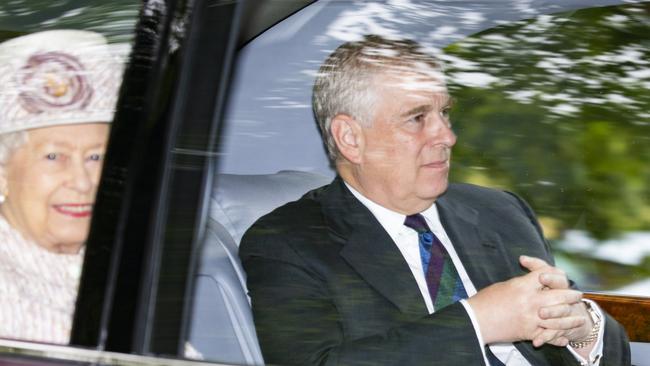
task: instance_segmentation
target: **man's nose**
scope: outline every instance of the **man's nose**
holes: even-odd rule
[[[431,141],[432,144],[442,144],[446,145],[450,147],[454,145],[457,139],[456,135],[451,127],[450,121],[442,117],[438,117],[433,121],[429,124],[428,128]]]

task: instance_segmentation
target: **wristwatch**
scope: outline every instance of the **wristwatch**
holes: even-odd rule
[[[598,337],[602,321],[599,313],[595,310],[590,302],[584,301],[585,306],[586,304],[586,309],[589,314],[590,315],[594,325],[592,329],[588,335],[584,338],[578,341],[570,341],[569,345],[574,348],[583,348],[595,341]]]

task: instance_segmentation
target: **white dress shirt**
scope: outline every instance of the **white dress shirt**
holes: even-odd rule
[[[420,290],[429,313],[433,313],[435,310],[428,289],[421,261],[419,245],[419,237],[416,231],[404,225],[405,215],[390,210],[370,200],[346,183],[347,187],[360,202],[370,210],[395,243],[409,266]],[[435,202],[431,207],[421,213],[425,218],[430,229],[440,241],[448,252],[454,264],[469,298],[478,292],[475,288],[443,227],[436,207]],[[530,366],[530,364],[515,347],[512,343],[496,343],[488,345],[493,354],[507,366]],[[594,307],[601,315],[601,324],[599,337],[596,345],[591,352],[589,362],[583,358],[570,347],[567,347],[582,366],[598,366],[602,355],[604,324],[605,320],[601,311],[592,301]],[[474,312],[466,300],[459,300],[467,312],[473,325],[486,365],[490,366],[483,348],[485,344],[482,338],[478,322]]]

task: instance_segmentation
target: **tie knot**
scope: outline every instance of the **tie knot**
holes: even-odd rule
[[[422,215],[418,213],[419,214],[415,214],[407,216],[405,220],[404,225],[414,230],[419,234],[425,233],[430,231],[425,219]]]

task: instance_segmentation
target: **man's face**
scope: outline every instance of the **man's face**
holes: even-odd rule
[[[429,207],[447,189],[451,147],[456,143],[456,137],[451,128],[449,119],[450,97],[444,84],[438,77],[419,73],[401,73],[397,74],[378,76],[375,82],[376,101],[373,118],[370,125],[362,128],[365,143],[363,148],[361,162],[358,167],[358,179],[364,193],[372,200],[392,210],[407,214],[419,212]]]

